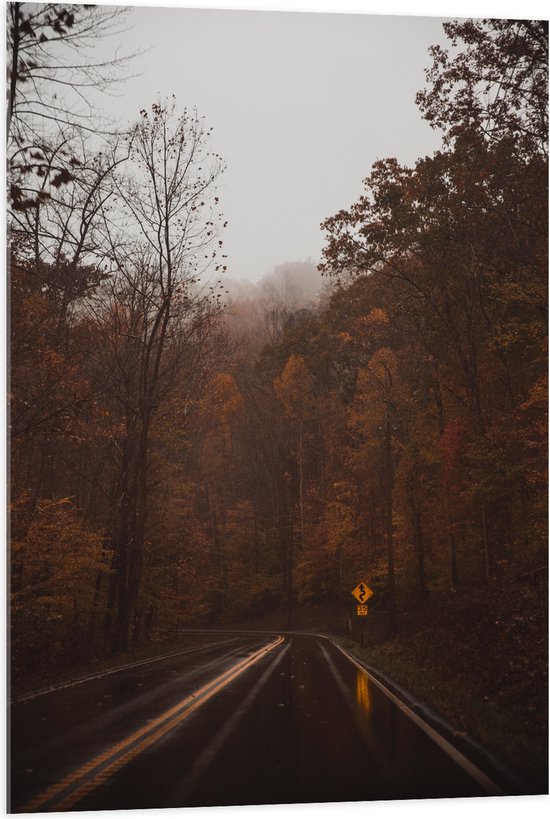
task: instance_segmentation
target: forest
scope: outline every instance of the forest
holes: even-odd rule
[[[101,93],[131,68],[132,55],[90,60],[96,39],[124,24],[124,11],[115,7],[8,4],[8,139],[10,490],[9,618],[12,684],[25,684],[39,669],[46,676],[145,646],[174,644],[184,627],[265,622],[292,629],[306,610],[329,610],[331,630],[346,633],[355,606],[350,591],[362,579],[376,592],[368,606],[384,640],[399,634],[416,606],[437,619],[447,601],[515,601],[528,594],[527,607],[514,615],[544,644],[547,571],[547,387],[548,25],[537,21],[472,20],[444,23],[447,46],[433,46],[425,86],[417,95],[418,114],[443,136],[441,149],[406,168],[391,156],[366,169],[361,198],[323,221],[322,291],[295,299],[290,288],[264,288],[261,294],[228,296],[231,260],[225,257],[223,202],[219,188],[225,160],[212,151],[207,113],[180,107],[174,99],[151,102],[124,131],[115,132],[100,117]],[[313,265],[287,265],[297,283]],[[87,103],[77,114],[70,93]]]

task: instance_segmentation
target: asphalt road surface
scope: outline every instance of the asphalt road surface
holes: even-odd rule
[[[501,792],[485,775],[454,751],[382,689],[330,641],[315,636],[220,635],[203,638],[209,644],[160,660],[144,663],[15,703],[11,706],[11,812],[30,812],[367,800],[487,795]]]

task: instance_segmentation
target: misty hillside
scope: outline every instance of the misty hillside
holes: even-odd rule
[[[321,291],[326,288],[326,281],[317,268],[317,264],[309,259],[301,262],[289,262],[278,265],[269,273],[265,275],[257,282],[251,282],[247,280],[223,279],[222,283],[229,296],[230,302],[243,301],[257,301],[265,303],[280,303],[291,309],[297,309],[309,305],[318,299]]]
[[[277,335],[289,315],[302,308],[314,308],[319,306],[322,295],[331,287],[330,283],[319,271],[316,263],[309,259],[301,262],[288,262],[277,266],[257,282],[227,278],[221,281],[228,310],[226,317],[226,324],[231,336],[241,341],[245,339],[251,343],[261,344]]]

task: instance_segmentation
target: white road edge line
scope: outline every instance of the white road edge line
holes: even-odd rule
[[[210,648],[228,644],[235,642],[237,638],[203,645],[194,647],[181,651],[139,661],[120,666],[73,680],[68,682],[35,691],[23,696],[14,698],[9,701],[9,705],[13,705],[32,700],[41,696],[58,691],[67,689],[84,683],[102,678],[123,671],[175,657]]]
[[[365,667],[343,648],[331,639],[324,637],[334,646],[354,665],[367,676],[370,681],[377,687],[409,718],[416,724],[443,750],[479,784],[486,789],[489,795],[502,796],[507,795],[500,787],[473,763],[425,721],[414,711],[402,701],[382,683],[369,673]]]

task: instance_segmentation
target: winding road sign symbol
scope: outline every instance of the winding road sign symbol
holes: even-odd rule
[[[373,590],[369,588],[367,584],[362,580],[352,592],[353,596],[358,600],[360,604],[365,604],[374,594]]]

